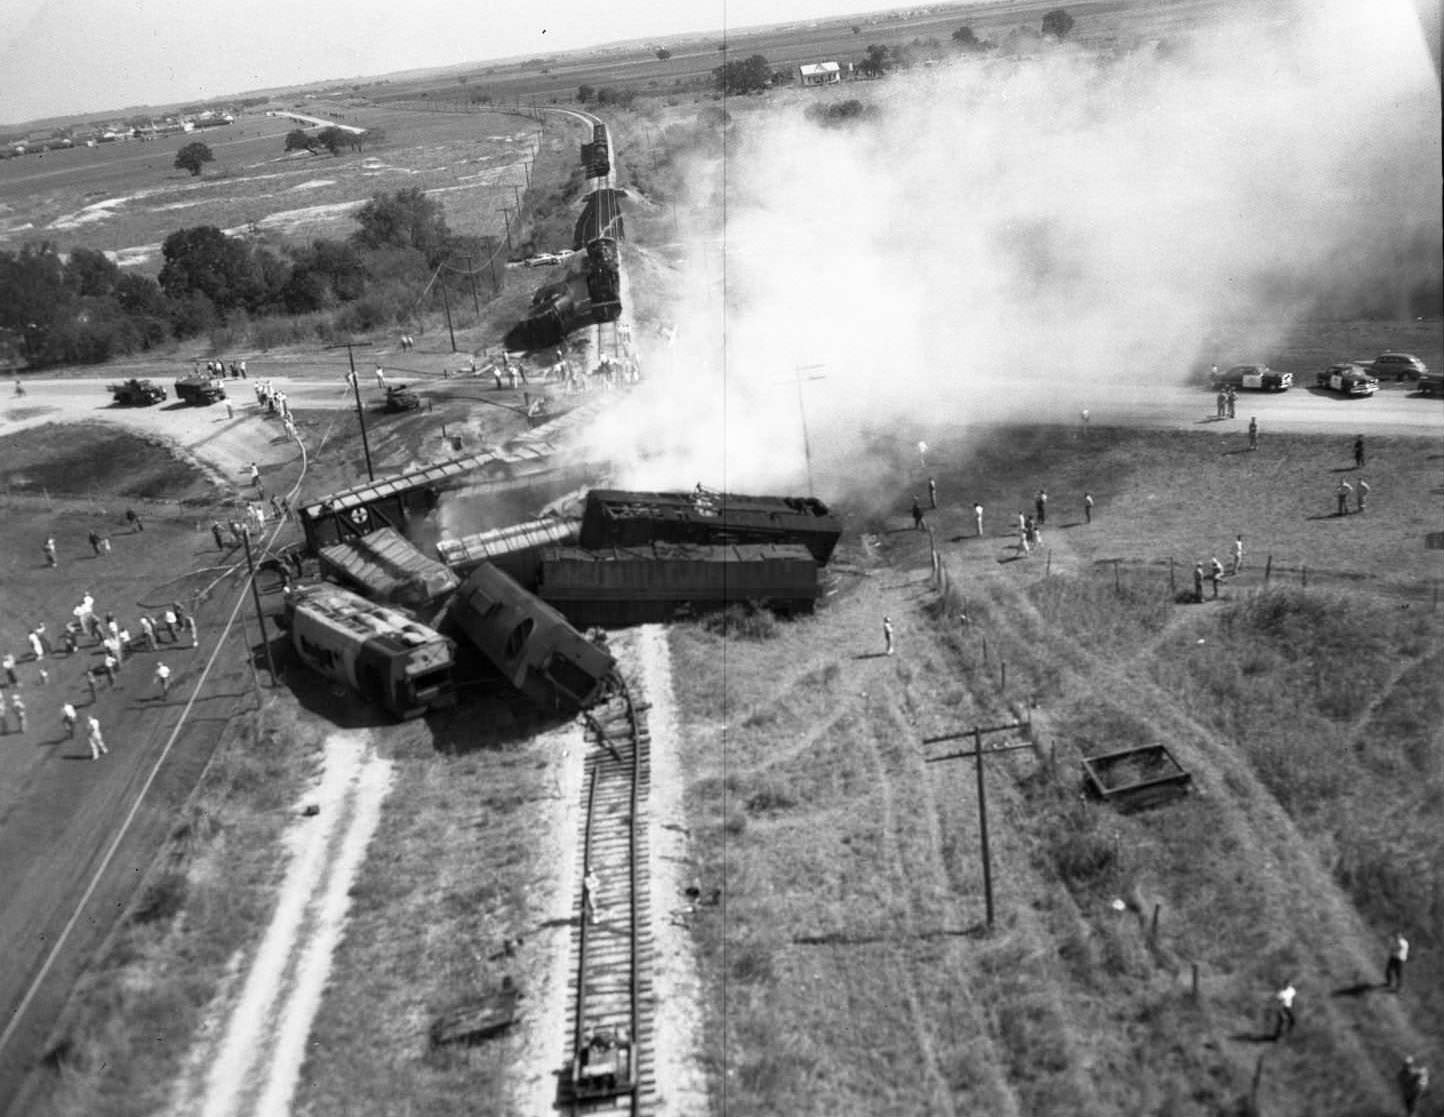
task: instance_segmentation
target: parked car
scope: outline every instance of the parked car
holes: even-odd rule
[[[1239,389],[1250,389],[1268,391],[1282,391],[1291,387],[1293,382],[1293,373],[1271,370],[1267,365],[1252,364],[1234,365],[1227,370],[1213,376],[1213,388],[1232,386]]]
[[[1356,363],[1349,362],[1333,364],[1317,374],[1317,387],[1341,393],[1348,396],[1368,396],[1374,394],[1380,385],[1378,379],[1362,366]]]
[[[1426,370],[1419,377],[1417,389],[1420,394],[1428,396],[1439,395],[1444,395],[1444,373],[1436,372],[1430,372]]]
[[[1390,351],[1381,354],[1372,362],[1372,372],[1381,379],[1393,379],[1397,381],[1417,380],[1429,371],[1423,360],[1411,354]]]

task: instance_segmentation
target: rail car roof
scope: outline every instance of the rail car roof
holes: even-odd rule
[[[648,517],[671,514],[681,518],[743,513],[784,515],[800,517],[827,518],[832,515],[827,505],[815,498],[746,495],[716,492],[705,490],[690,492],[649,492],[614,490],[592,490],[588,496],[588,508],[594,507],[606,515],[617,518],[633,516]]]
[[[357,538],[345,540],[321,549],[319,555],[323,565],[329,565],[382,599],[408,604],[424,604],[454,590],[459,580],[444,564],[424,554],[402,535],[390,527],[384,527]]]
[[[437,544],[437,551],[442,561],[452,566],[489,560],[532,548],[576,541],[581,524],[576,519],[550,518],[524,522],[456,538],[441,539]]]
[[[299,589],[292,594],[291,605],[297,609],[307,608],[356,635],[375,639],[390,650],[401,651],[438,642],[447,642],[445,637],[399,611],[373,602],[341,587],[324,583]]]
[[[770,561],[804,562],[810,566],[817,565],[812,552],[803,544],[789,543],[734,544],[710,545],[673,542],[650,542],[626,546],[611,545],[589,548],[562,546],[549,548],[545,554],[546,560],[606,563],[624,561],[667,562],[751,563]]]
[[[544,462],[555,453],[556,448],[547,440],[518,438],[505,447],[449,460],[411,472],[342,490],[302,506],[301,514],[309,518],[350,510],[389,496],[431,485],[445,486],[465,480],[470,475],[494,464],[512,465],[522,462]]]

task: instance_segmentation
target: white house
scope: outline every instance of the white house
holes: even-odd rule
[[[803,86],[817,86],[840,83],[841,78],[840,67],[838,63],[834,61],[812,64],[803,64],[798,67],[800,81]]]

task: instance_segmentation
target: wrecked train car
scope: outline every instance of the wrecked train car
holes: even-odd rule
[[[818,565],[809,549],[800,544],[738,544],[711,546],[681,543],[655,542],[631,546],[589,549],[571,547],[547,549],[542,556],[538,594],[577,626],[616,626],[667,621],[744,602],[757,602],[783,613],[811,612],[819,595]]]
[[[841,534],[841,522],[822,501],[812,498],[740,495],[699,488],[692,492],[638,492],[615,490],[594,490],[589,493],[583,515],[580,543],[583,548],[632,547],[658,542],[710,545],[762,543],[797,543],[807,548],[818,563],[826,565]]]
[[[343,540],[321,549],[319,553],[320,568],[323,575],[378,602],[403,606],[424,613],[435,606],[459,586],[459,578],[444,563],[426,556],[396,530],[386,527],[355,538]]]
[[[540,710],[569,713],[584,710],[607,699],[621,683],[614,658],[604,649],[582,635],[556,610],[531,594],[496,566],[483,562],[470,574],[452,598],[448,616],[474,646]]]

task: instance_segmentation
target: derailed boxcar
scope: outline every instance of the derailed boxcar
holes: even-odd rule
[[[425,555],[396,530],[387,527],[322,548],[318,554],[322,575],[358,591],[373,600],[424,611],[457,588],[460,579],[446,565]]]
[[[607,651],[578,633],[559,612],[520,587],[513,579],[489,563],[482,563],[468,576],[452,599],[448,616],[483,655],[534,704],[544,710],[574,712],[604,701],[620,683],[615,661]]]
[[[824,503],[814,498],[757,496],[717,492],[700,488],[693,492],[637,492],[613,490],[591,490],[584,510],[580,541],[582,548],[628,547],[655,542],[671,542],[710,545],[750,543],[800,543],[808,549],[819,564],[826,565],[841,533],[841,524]]]
[[[455,703],[452,673],[454,646],[449,639],[396,610],[372,602],[344,588],[326,583],[294,590],[287,598],[286,615],[293,648],[306,665],[327,677],[347,685],[399,717],[408,718]]]
[[[600,549],[550,548],[543,553],[538,594],[576,626],[607,626],[660,622],[745,601],[765,602],[777,612],[811,612],[819,593],[818,566],[811,552],[800,544],[744,544],[713,546],[662,542]]]

